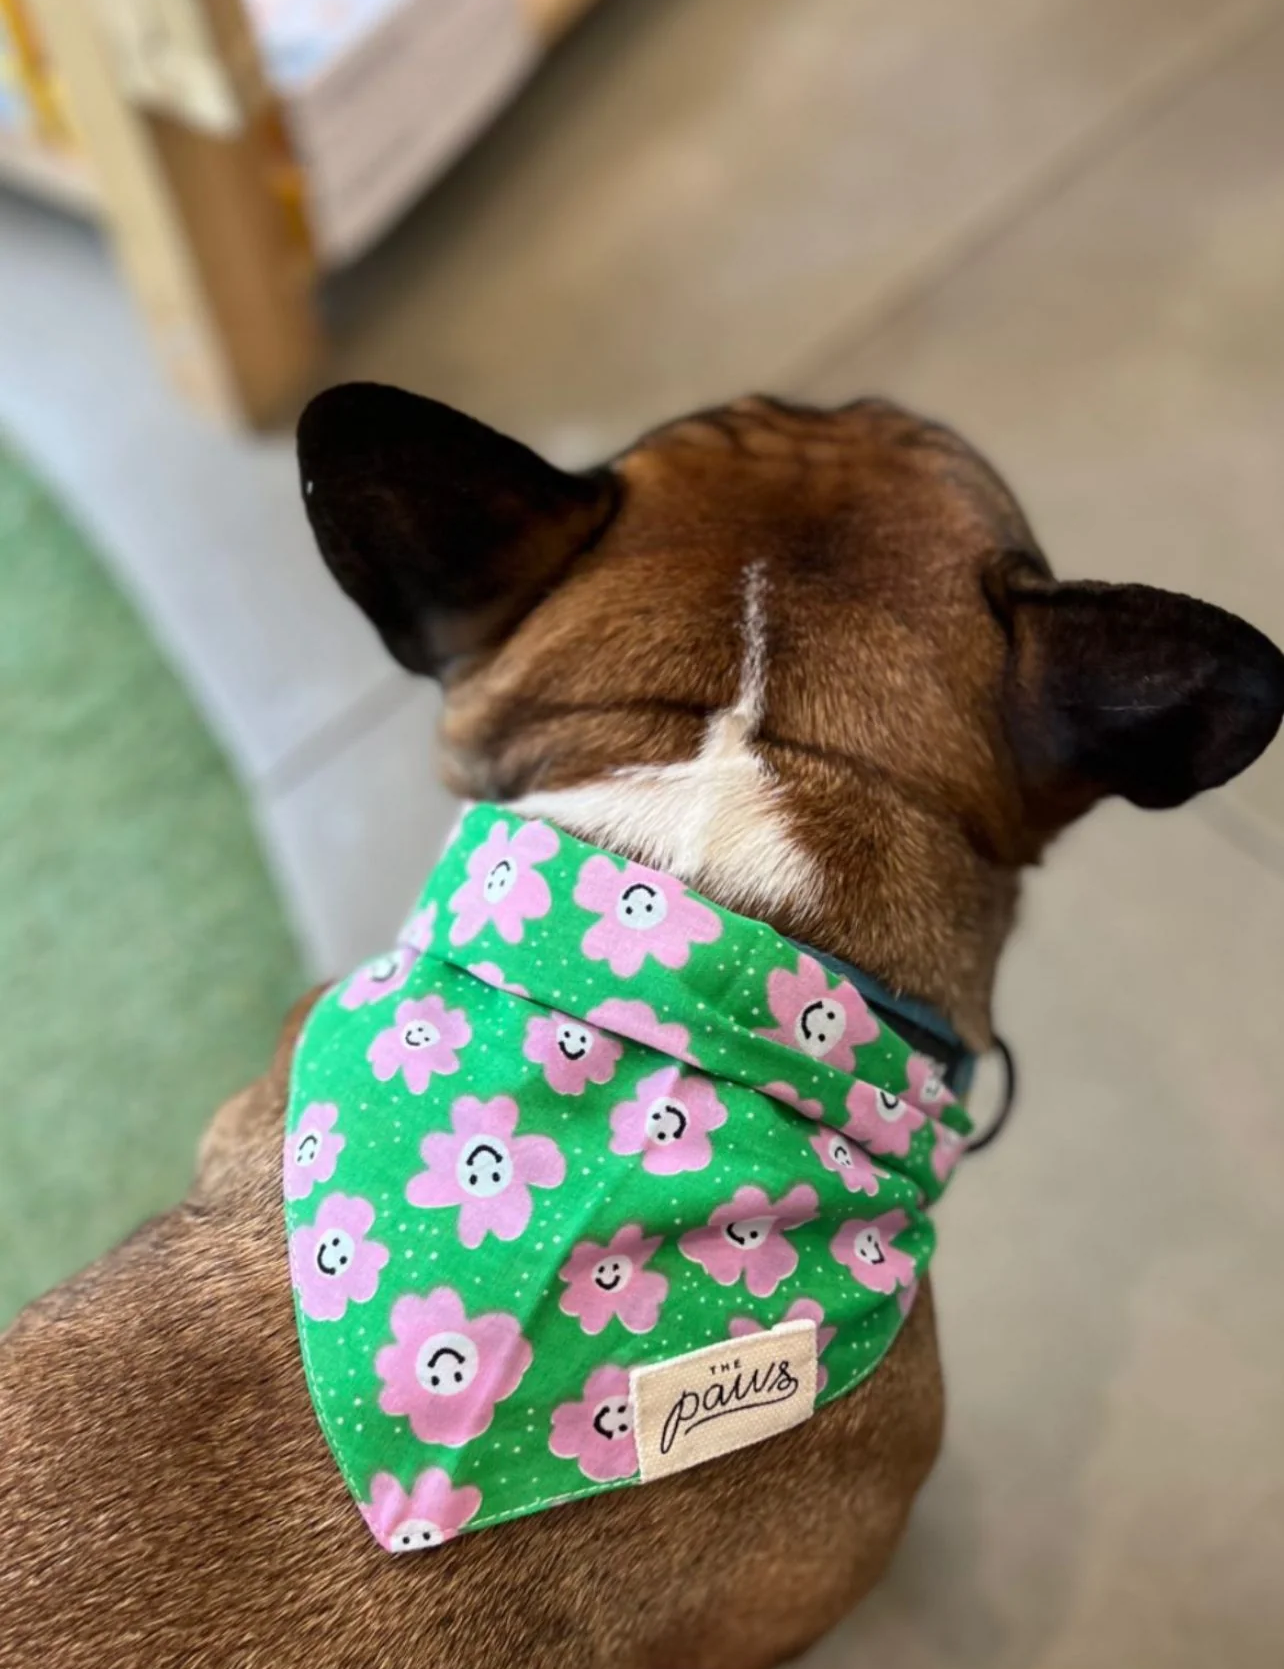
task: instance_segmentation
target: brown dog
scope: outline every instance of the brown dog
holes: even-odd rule
[[[325,557],[405,666],[443,679],[446,780],[461,794],[512,801],[586,838],[678,874],[722,903],[826,949],[945,1011],[969,1043],[986,1046],[994,964],[1014,916],[1019,872],[1061,827],[1108,793],[1151,807],[1173,805],[1240,772],[1268,744],[1284,710],[1284,658],[1254,629],[1212,607],[1146,588],[1056,583],[1003,482],[951,432],[874,401],[823,414],[755,398],[660,429],[601,472],[571,477],[458,413],[388,390],[354,386],[320,398],[299,435],[306,501]],[[368,1537],[314,1421],[298,1355],[280,1215],[281,1130],[291,1049],[306,1003],[292,1018],[270,1073],[220,1111],[204,1142],[196,1186],[182,1205],[22,1315],[0,1346],[0,1665],[15,1666],[497,1669],[725,1669],[772,1665],[806,1647],[865,1593],[883,1570],[941,1440],[942,1392],[929,1293],[874,1376],[788,1434],[660,1482],[562,1507],[405,1559],[390,1559]]]

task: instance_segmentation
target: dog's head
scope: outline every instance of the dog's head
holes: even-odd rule
[[[1284,711],[1284,657],[1255,629],[1215,607],[1148,587],[1056,582],[1014,497],[987,463],[950,430],[873,399],[825,412],[754,397],[664,426],[600,469],[572,475],[445,405],[369,384],[323,393],[305,412],[298,436],[305,503],[325,560],[404,666],[443,682],[445,778],[460,794],[513,801],[581,835],[678,874],[722,902],[838,952],[950,1008],[966,1031],[984,1036],[989,978],[1014,905],[1016,872],[1062,827],[1106,794],[1171,807],[1245,769],[1273,737]]]

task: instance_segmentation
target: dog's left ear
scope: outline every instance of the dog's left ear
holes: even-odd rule
[[[1284,715],[1284,656],[1260,631],[1217,607],[1149,586],[1061,583],[1019,561],[1000,565],[987,579],[987,594],[1010,642],[1003,700],[1006,728],[1029,800],[1049,824],[1067,821],[1104,795],[1118,794],[1145,808],[1171,808],[1234,777],[1254,761],[1275,736]]]
[[[368,615],[394,656],[411,671],[439,676],[455,663],[496,645],[559,580],[573,559],[597,538],[615,511],[619,484],[606,469],[581,475],[559,471],[528,448],[443,404],[382,385],[339,385],[313,399],[298,425],[298,455],[306,509],[322,554],[341,586]]]

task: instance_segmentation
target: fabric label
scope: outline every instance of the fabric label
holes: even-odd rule
[[[666,1361],[635,1368],[630,1376],[635,1438],[644,1483],[761,1441],[808,1419],[815,1409],[817,1356],[815,1323],[800,1320],[702,1348]]]

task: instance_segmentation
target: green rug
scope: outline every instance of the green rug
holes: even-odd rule
[[[0,1051],[0,1328],[21,1305],[179,1199],[190,1178],[198,1135],[222,1099],[264,1069],[287,1006],[303,985],[300,966],[258,848],[242,793],[179,683],[83,538],[9,451],[0,446]]]

